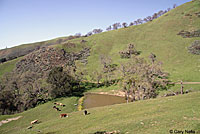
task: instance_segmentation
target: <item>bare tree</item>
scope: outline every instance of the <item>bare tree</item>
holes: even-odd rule
[[[111,64],[112,60],[110,57],[103,55],[102,56],[101,54],[100,59],[102,65],[102,69],[104,80],[104,81],[107,86],[110,85],[111,81],[111,79],[114,75],[114,71],[117,69],[117,65],[115,64]]]
[[[156,60],[156,55],[152,53],[151,53],[149,57],[151,62],[152,62],[152,65]]]
[[[123,28],[125,28],[129,25],[125,22],[123,23],[122,24]]]
[[[86,35],[86,37],[93,35],[92,34],[92,32],[88,32]]]
[[[158,18],[158,14],[156,13],[154,13],[152,17],[152,19],[154,19]]]
[[[177,4],[175,4],[174,3],[173,8],[176,8],[177,6]]]
[[[132,97],[132,101],[143,99],[147,99],[156,97],[157,95],[156,91],[159,90],[167,89],[169,82],[167,79],[168,74],[162,71],[161,66],[162,65],[158,62],[153,63],[155,64],[150,63],[150,64],[145,60],[142,58],[136,57],[132,57],[129,62],[126,63],[121,65],[121,70],[122,74],[121,79],[122,77],[122,86],[127,98],[127,96],[131,95]]]
[[[142,24],[143,23],[142,19],[137,19],[138,24]]]
[[[148,22],[148,20],[149,19],[145,18],[144,17],[143,22]]]
[[[109,31],[113,28],[110,26],[107,28],[105,29],[108,31]]]
[[[80,37],[81,35],[81,33],[76,33],[75,36]]]
[[[158,17],[162,16],[164,13],[163,9],[162,11],[161,9],[158,13]]]
[[[103,30],[101,29],[95,29],[94,28],[93,33],[96,34],[103,32]]]
[[[152,21],[152,17],[150,16],[149,16],[145,18],[149,21]]]
[[[97,83],[97,87],[101,86],[100,85],[100,80],[101,80],[103,76],[101,75],[103,75],[100,70],[96,70],[94,71],[93,71],[91,76],[92,80],[96,81]]]
[[[134,21],[134,25],[138,25],[138,22],[136,21]]]
[[[115,23],[111,26],[113,26],[113,30],[115,30],[121,27],[121,24],[119,23]]]
[[[132,21],[129,25],[129,26],[133,26],[134,24]]]
[[[172,8],[167,8],[167,11],[170,11],[171,9]]]

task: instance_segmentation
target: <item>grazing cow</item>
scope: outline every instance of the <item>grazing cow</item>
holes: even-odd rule
[[[53,103],[56,105],[59,105],[59,103],[57,102]]]
[[[63,106],[64,108],[65,105],[61,103],[55,102],[54,104],[59,106]]]
[[[68,114],[60,114],[60,118],[64,117],[68,117]]]
[[[59,105],[64,107],[65,105],[63,103],[59,103]]]
[[[54,106],[53,105],[53,109],[58,110],[56,111],[61,111],[58,107]]]
[[[31,125],[38,123],[38,119],[31,121]]]
[[[53,109],[56,109],[58,107],[54,106],[53,105]]]

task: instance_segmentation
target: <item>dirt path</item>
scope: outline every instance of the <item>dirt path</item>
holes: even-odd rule
[[[11,121],[16,120],[17,120],[23,116],[19,116],[17,117],[11,118],[4,120],[0,121],[0,126]]]
[[[194,84],[200,84],[200,82],[182,82],[182,83],[186,85],[189,84],[187,85]],[[181,82],[176,82],[175,84],[181,84]]]

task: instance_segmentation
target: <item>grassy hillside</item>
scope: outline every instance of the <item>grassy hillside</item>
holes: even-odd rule
[[[5,134],[33,134],[37,133],[46,134],[89,134],[99,131],[108,131],[119,130],[123,133],[138,133],[144,134],[155,133],[162,134],[169,133],[169,130],[200,130],[200,107],[200,91],[188,94],[171,97],[154,99],[136,102],[128,104],[123,104],[89,109],[90,115],[84,116],[81,111],[77,112],[75,104],[79,98],[66,98],[56,101],[66,103],[66,107],[62,108],[62,112],[55,111],[53,108],[53,102],[49,102],[32,109],[25,112],[13,115],[0,116],[0,120],[18,116],[24,116],[18,120],[0,126],[0,133]],[[76,52],[85,47],[91,47],[91,56],[88,57],[88,64],[85,66],[78,63],[79,67],[86,68],[91,73],[96,69],[100,68],[99,55],[105,55],[109,56],[113,59],[113,63],[119,64],[125,61],[124,59],[120,59],[119,51],[125,50],[130,43],[135,44],[138,51],[142,51],[140,57],[148,58],[151,52],[152,53],[156,54],[158,60],[163,62],[164,70],[170,73],[170,79],[175,82],[180,80],[187,81],[200,81],[200,68],[199,55],[193,55],[187,52],[187,47],[196,40],[200,40],[200,37],[190,38],[184,38],[177,34],[182,30],[190,31],[200,29],[200,18],[195,15],[195,13],[200,12],[200,0],[195,1],[186,3],[172,10],[166,14],[150,22],[141,25],[105,32],[87,37],[83,37],[67,41],[76,44],[74,48],[58,43],[53,47],[63,48],[70,52],[74,51]],[[11,71],[18,59],[6,63],[0,64],[0,77],[6,72]],[[89,91],[109,91],[115,89],[120,89],[119,85],[114,85],[109,87],[102,87],[98,89],[93,89]],[[26,128],[30,126],[30,122],[35,119],[39,119],[40,123],[35,125],[31,130]],[[188,85],[183,89],[189,89],[192,87],[195,91],[200,89],[199,85]],[[59,119],[59,113],[70,113],[68,118]],[[178,84],[172,90],[174,91],[180,88]],[[190,14],[193,16],[188,16],[185,14]],[[83,44],[82,40],[86,40]]]
[[[4,124],[1,126],[0,127],[0,132],[1,134],[6,133],[19,133],[19,134],[23,132],[26,133],[27,131],[26,129],[29,125],[30,127],[30,121],[37,119],[38,119],[44,123],[44,122],[48,122],[51,123],[52,121],[52,119],[59,118],[59,114],[64,112],[65,113],[74,112],[72,111],[77,111],[76,105],[75,107],[74,104],[77,104],[79,98],[73,97],[70,98],[61,99],[57,99],[57,101],[66,105],[66,107],[58,107],[63,111],[56,111],[56,110],[52,108],[54,102],[49,102],[32,109],[25,112],[13,115],[6,115],[4,116],[0,115],[0,121],[5,119],[14,117],[22,115],[23,117],[17,121],[13,121],[8,123],[9,124]],[[16,127],[13,127],[14,126]],[[18,131],[19,130],[21,131]]]
[[[19,58],[15,59],[14,60],[3,63],[0,64],[0,79],[5,73],[10,72],[15,68],[15,64],[21,59]]]
[[[1,134],[33,134],[37,133],[46,134],[89,134],[93,133],[97,131],[107,131],[120,130],[123,134],[127,133],[127,132],[131,134],[135,133],[140,134],[165,134],[169,133],[169,130],[196,130],[194,131],[200,130],[200,115],[199,117],[200,109],[200,101],[199,103],[200,96],[200,92],[183,95],[175,96],[142,101],[126,104],[120,104],[109,106],[89,109],[90,114],[86,116],[83,115],[82,111],[76,112],[72,112],[74,108],[73,104],[77,102],[76,98],[68,98],[61,101],[66,105],[65,109],[61,112],[54,111],[52,102],[45,104],[39,106],[35,108],[22,113],[10,116],[0,116],[0,120],[7,118],[14,117],[21,115],[23,117],[18,120],[7,123],[0,126],[0,130]],[[37,124],[31,129],[26,128],[30,126],[30,122],[35,119],[39,119],[41,123]],[[69,115],[69,118],[60,118],[58,113],[67,113],[72,111]]]
[[[200,29],[200,18],[195,15],[196,12],[200,12],[200,4],[199,0],[194,2],[189,2],[178,7],[170,11],[166,14],[150,22],[141,25],[128,27],[129,28],[123,28],[90,36],[91,37],[75,39],[68,42],[77,43],[77,49],[83,47],[83,44],[84,43],[80,43],[82,39],[87,40],[84,44],[91,47],[91,55],[89,58],[89,63],[86,68],[91,72],[95,69],[99,67],[99,56],[103,54],[110,56],[113,60],[113,62],[118,64],[125,60],[120,59],[119,51],[125,50],[127,48],[128,44],[132,43],[136,45],[137,50],[141,51],[141,57],[146,57],[147,59],[151,52],[157,55],[158,60],[163,62],[163,66],[166,71],[170,73],[171,80],[176,81],[180,80],[187,81],[200,81],[199,69],[200,71],[199,55],[193,55],[187,52],[187,47],[194,41],[200,39],[199,37],[193,38],[184,38],[177,34],[182,30],[187,30],[187,31]],[[67,51],[72,51],[72,49],[63,46]],[[193,16],[184,16],[187,14],[191,14]]]
[[[187,30],[187,31],[200,29],[200,18],[194,13],[200,12],[200,1],[196,0],[197,1],[192,1],[182,5],[170,11],[157,19],[147,23],[141,25],[133,26],[127,28],[123,28],[90,36],[91,37],[84,37],[73,39],[68,40],[67,37],[59,38],[48,41],[41,42],[37,43],[27,44],[15,47],[6,51],[13,51],[22,49],[27,47],[48,44],[56,44],[55,47],[63,48],[68,51],[76,51],[80,50],[85,47],[91,47],[91,55],[88,59],[88,64],[85,68],[91,73],[95,69],[100,67],[100,63],[99,58],[100,55],[107,55],[112,57],[114,63],[118,64],[124,60],[120,59],[119,51],[125,50],[127,48],[128,44],[132,43],[136,45],[137,50],[141,51],[141,57],[146,57],[147,59],[150,53],[155,53],[159,61],[162,61],[165,70],[171,74],[170,79],[174,81],[182,80],[185,81],[199,81],[200,77],[199,73],[200,67],[199,59],[199,55],[193,55],[187,52],[187,47],[194,41],[200,39],[200,37],[190,38],[183,38],[179,35],[176,35],[182,30]],[[74,48],[65,45],[66,41],[77,44]],[[81,40],[85,40],[88,42],[81,43]],[[191,14],[193,16],[187,16],[187,14]],[[60,44],[63,40],[65,43]],[[1,70],[0,69],[0,74],[3,74]]]

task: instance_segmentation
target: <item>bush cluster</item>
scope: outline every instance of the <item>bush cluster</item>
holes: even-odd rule
[[[191,46],[188,47],[189,54],[190,53],[197,55],[200,55],[200,40],[198,40],[194,41],[191,45]]]

